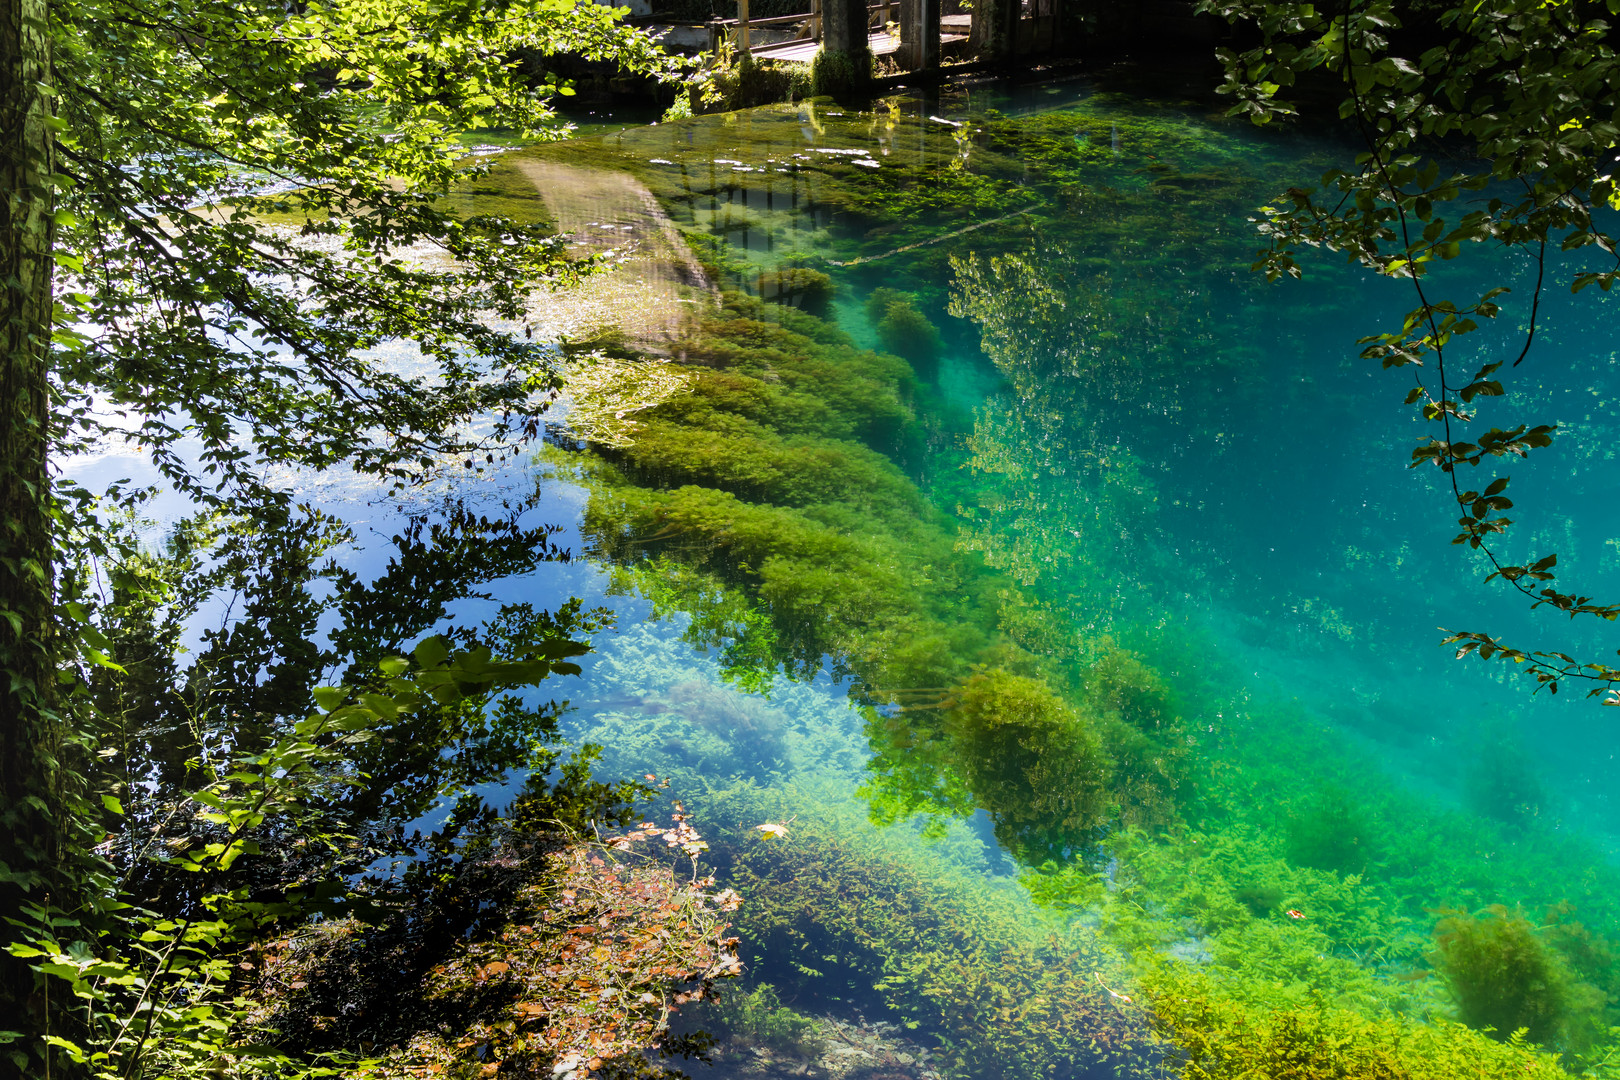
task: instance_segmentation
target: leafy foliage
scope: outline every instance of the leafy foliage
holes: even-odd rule
[[[359,898],[331,885],[332,868],[353,857],[358,838],[333,811],[333,796],[348,785],[348,748],[381,737],[395,721],[420,709],[458,705],[474,695],[532,683],[555,671],[578,670],[565,659],[584,650],[556,640],[528,647],[511,659],[493,658],[487,646],[452,654],[442,637],[428,637],[408,656],[384,657],[372,687],[319,687],[314,712],[257,745],[238,746],[196,780],[168,816],[185,813],[192,829],[181,841],[160,831],[132,855],[125,878],[144,871],[150,879],[125,896],[149,901],[151,910],[121,902],[106,915],[98,942],[80,940],[81,912],[25,910],[38,928],[10,948],[13,955],[34,959],[36,970],[61,980],[89,1016],[81,1042],[54,1035],[53,1044],[94,1076],[117,1077],[148,1067],[183,1071],[220,1056],[252,1059],[257,1053],[230,1048],[242,1004],[229,996],[230,954],[277,921],[358,904]],[[284,843],[295,855],[271,882],[253,864]],[[120,801],[109,795],[102,800],[113,814],[122,814]]]
[[[546,230],[487,215],[461,218],[439,201],[469,171],[456,132],[496,123],[542,136],[555,131],[545,100],[556,88],[527,86],[512,59],[518,49],[576,50],[646,69],[660,64],[647,41],[615,25],[611,11],[544,2],[502,8],[501,17],[466,21],[462,12],[427,5],[311,7],[290,15],[277,6],[199,3],[154,13],[113,0],[53,8],[63,181],[58,260],[72,277],[63,297],[79,330],[62,334],[53,364],[64,406],[57,451],[69,453],[108,431],[103,408],[128,408],[138,419],[139,437],[168,482],[198,501],[274,497],[257,476],[267,462],[323,468],[338,463],[406,479],[449,455],[482,457],[533,431],[550,380],[537,347],[480,319],[484,311],[519,319],[532,284],[574,272]],[[414,342],[437,371],[434,382],[392,370],[366,351],[389,339]],[[502,416],[486,436],[456,431],[465,420]],[[257,216],[269,212],[296,228],[266,227]],[[424,244],[448,260],[423,259]]]
[[[377,854],[411,851],[404,823],[530,755],[541,772],[554,763],[555,705],[529,708],[501,693],[577,667],[568,633],[590,617],[509,608],[486,641],[467,631],[436,634],[447,603],[525,559],[552,556],[546,532],[457,510],[431,532],[402,536],[398,559],[375,593],[324,561],[345,531],[320,512],[298,505],[289,470],[349,470],[404,489],[457,460],[476,470],[534,438],[555,382],[545,351],[488,316],[522,319],[531,289],[581,272],[541,221],[468,213],[449,191],[485,171],[457,139],[465,129],[501,123],[540,139],[559,133],[546,100],[567,87],[526,78],[524,53],[571,51],[657,74],[674,66],[610,10],[543,1],[469,11],[440,5],[183,3],[161,7],[92,0],[51,6],[30,89],[51,95],[56,217],[45,241],[58,268],[55,342],[45,363],[55,401],[53,420],[24,424],[22,459],[54,460],[126,441],[146,454],[160,481],[149,493],[33,483],[29,500],[54,516],[56,532],[26,553],[45,582],[59,565],[60,638],[52,642],[71,737],[48,759],[6,764],[51,770],[52,814],[87,825],[50,896],[36,880],[7,943],[42,977],[5,1041],[9,1067],[120,1076],[218,1069],[298,1071],[316,1066],[244,1044],[229,957],[277,922],[363,910],[373,898],[347,883]],[[119,524],[161,487],[202,511],[151,552]],[[178,658],[200,615],[236,599],[243,607],[207,629],[189,667]],[[422,362],[414,370],[378,353],[384,342],[409,342]],[[572,809],[588,813],[605,792],[583,782]],[[318,640],[333,610],[348,618],[327,649]],[[6,1006],[18,1005],[8,965]]]
[[[1447,7],[1433,28],[1437,41],[1418,54],[1405,51],[1416,35],[1401,35],[1402,8],[1388,0],[1329,8],[1309,5],[1210,1],[1201,8],[1259,28],[1254,48],[1222,51],[1234,111],[1263,124],[1297,112],[1286,98],[1295,84],[1324,79],[1340,93],[1339,116],[1354,125],[1366,148],[1353,169],[1332,168],[1315,187],[1294,187],[1265,210],[1259,227],[1270,244],[1254,265],[1270,279],[1303,273],[1295,255],[1304,247],[1326,247],[1378,274],[1410,281],[1415,302],[1397,330],[1365,336],[1362,356],[1416,378],[1405,400],[1439,430],[1412,451],[1412,466],[1435,465],[1459,513],[1455,543],[1483,553],[1491,566],[1487,581],[1500,578],[1537,606],[1613,622],[1620,607],[1556,587],[1556,553],[1515,560],[1501,551],[1502,534],[1512,525],[1508,475],[1496,475],[1478,488],[1460,478],[1458,469],[1522,458],[1553,443],[1557,424],[1514,422],[1464,438],[1483,400],[1506,395],[1505,375],[1531,355],[1548,275],[1579,292],[1594,284],[1607,293],[1617,278],[1616,245],[1603,220],[1618,202],[1609,159],[1620,135],[1614,125],[1616,55],[1610,32],[1614,6],[1503,0]],[[1432,272],[1477,244],[1503,244],[1523,252],[1534,264],[1533,288],[1521,315],[1522,338],[1494,339],[1470,352],[1466,337],[1500,314],[1505,285],[1465,291],[1461,299],[1443,298]],[[1504,656],[1554,693],[1565,680],[1584,680],[1593,696],[1606,693],[1620,676],[1610,665],[1579,660],[1563,652],[1517,649],[1479,631],[1457,631],[1447,638],[1459,655]],[[1475,158],[1451,156],[1450,145]]]

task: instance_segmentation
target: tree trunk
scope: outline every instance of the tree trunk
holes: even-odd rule
[[[872,56],[869,49],[867,0],[823,0],[824,33],[822,47],[815,59],[812,69],[812,87],[815,94],[829,94],[841,100],[858,98],[866,92],[871,78]]]
[[[981,51],[981,58],[996,64],[1009,65],[1016,59],[1018,24],[1021,13],[1022,0],[979,0],[974,9],[974,22],[978,22],[982,13],[984,24]]]
[[[0,0],[0,916],[21,917],[25,904],[73,905],[55,879],[62,862],[65,825],[61,723],[54,707],[55,667],[52,640],[52,532],[46,456],[50,423],[47,369],[51,337],[53,216],[53,154],[49,97],[40,89],[51,78],[47,0]],[[49,1030],[43,986],[27,964],[0,948],[0,1028],[20,1032],[24,1038],[0,1047],[0,1077],[45,1075],[43,1036]],[[52,1076],[64,1075],[66,1062],[52,1054]],[[13,937],[16,928],[0,923],[0,942]]]

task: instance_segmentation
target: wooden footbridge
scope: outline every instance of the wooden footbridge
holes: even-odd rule
[[[856,60],[865,53],[891,59],[901,72],[924,74],[937,70],[943,56],[974,62],[982,69],[1009,70],[1043,55],[1111,55],[1132,43],[1152,42],[1156,48],[1205,51],[1215,43],[1219,28],[1212,16],[1199,14],[1195,0],[1133,0],[1129,3],[1096,5],[1087,0],[972,0],[972,13],[944,14],[944,5],[958,6],[956,0],[803,0],[809,10],[755,19],[749,14],[750,0],[737,0],[736,18],[715,17],[706,24],[709,53],[717,57],[725,47],[756,59],[808,64],[823,52]],[[627,0],[596,0],[621,4]]]
[[[738,16],[733,19],[712,19],[709,24],[711,52],[717,52],[726,41],[740,53],[751,55],[755,59],[809,64],[822,47],[824,20],[821,0],[811,0],[810,10],[802,13],[756,19],[749,18],[749,0],[738,0]],[[924,5],[911,0],[883,0],[867,5],[867,46],[874,56],[891,56],[909,51],[917,35],[906,32],[912,29],[906,16]],[[938,19],[938,43],[931,52],[936,56],[970,40],[971,16],[961,15]],[[790,39],[755,44],[753,32],[757,30],[771,31],[787,27],[798,33]]]

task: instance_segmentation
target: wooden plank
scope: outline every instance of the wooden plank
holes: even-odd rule
[[[751,27],[786,24],[806,21],[811,17],[803,14],[791,15],[766,18],[750,18],[747,24]],[[736,27],[740,24],[738,19],[730,19],[728,20],[712,20],[713,24],[728,27]]]
[[[753,49],[754,59],[768,59],[793,63],[811,63],[820,45],[814,41],[797,41]],[[869,47],[874,55],[891,55],[899,50],[900,43],[897,36],[884,32],[871,32],[868,39]]]
[[[819,43],[813,40],[804,40],[763,47],[755,50],[753,54],[756,60],[773,60],[794,63],[811,63],[819,47]]]

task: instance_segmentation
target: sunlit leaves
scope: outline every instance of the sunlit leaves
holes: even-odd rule
[[[557,133],[547,102],[555,86],[526,79],[517,65],[522,51],[571,51],[648,72],[674,70],[648,39],[618,25],[613,8],[521,0],[472,14],[464,5],[365,3],[300,7],[199,0],[154,12],[120,0],[80,0],[55,7],[64,209],[57,244],[78,303],[79,338],[62,338],[56,369],[67,408],[89,427],[63,448],[100,433],[107,404],[136,416],[141,439],[170,483],[197,500],[275,500],[261,478],[270,461],[325,468],[339,462],[406,481],[469,453],[502,453],[532,435],[552,390],[548,364],[530,342],[487,325],[483,312],[521,319],[531,288],[575,273],[560,244],[543,229],[486,215],[458,216],[442,199],[454,183],[481,170],[456,138],[466,127],[498,123],[540,136]],[[391,338],[415,342],[437,371],[427,380],[389,367],[363,351]],[[475,437],[459,426],[490,415],[496,426]],[[201,450],[178,450],[181,440],[200,440]]]
[[[1596,284],[1606,292],[1620,272],[1620,251],[1600,216],[1617,197],[1610,165],[1620,134],[1615,122],[1620,64],[1604,14],[1592,7],[1535,0],[1491,0],[1452,7],[1419,31],[1448,39],[1414,60],[1393,53],[1387,31],[1399,25],[1391,0],[1353,4],[1338,12],[1305,4],[1205,1],[1200,9],[1259,27],[1261,43],[1246,51],[1222,53],[1228,79],[1221,91],[1240,100],[1231,111],[1264,123],[1288,113],[1276,90],[1311,72],[1337,80],[1344,89],[1339,114],[1354,125],[1366,148],[1353,170],[1330,170],[1315,189],[1293,188],[1281,208],[1267,207],[1257,225],[1270,244],[1255,266],[1270,278],[1300,275],[1295,255],[1304,246],[1338,251],[1376,273],[1410,281],[1417,301],[1399,330],[1362,338],[1363,356],[1390,368],[1411,368],[1417,384],[1405,397],[1442,434],[1422,440],[1412,454],[1412,465],[1432,464],[1441,471],[1462,514],[1455,542],[1483,552],[1501,578],[1541,605],[1611,619],[1614,607],[1530,583],[1552,578],[1551,560],[1532,568],[1505,565],[1488,542],[1513,524],[1499,513],[1512,505],[1498,490],[1463,491],[1455,469],[1491,457],[1522,457],[1551,443],[1556,425],[1523,423],[1466,440],[1454,429],[1474,419],[1467,407],[1480,398],[1504,397],[1508,390],[1496,375],[1507,360],[1488,362],[1466,381],[1447,371],[1448,348],[1499,312],[1497,287],[1467,306],[1438,298],[1427,278],[1436,260],[1456,260],[1470,243],[1489,242],[1523,250],[1534,258],[1535,277],[1523,342],[1511,364],[1525,360],[1535,339],[1550,245],[1563,253],[1595,248],[1603,268],[1565,262],[1574,293]],[[1480,160],[1459,162],[1436,151],[1436,138],[1461,140]],[[1562,676],[1597,677],[1589,665],[1564,666]],[[1466,204],[1488,190],[1490,197],[1481,210]]]

